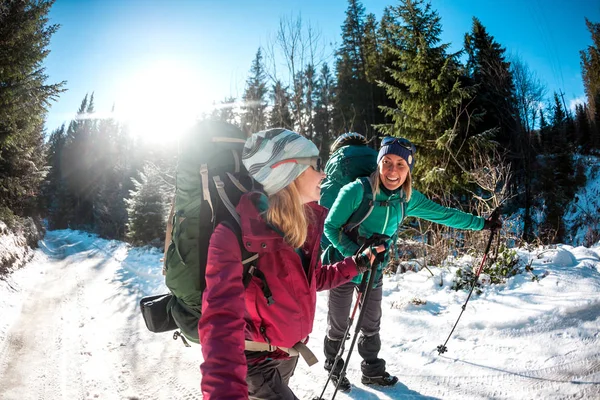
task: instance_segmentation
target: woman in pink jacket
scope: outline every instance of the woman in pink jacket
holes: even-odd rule
[[[329,289],[345,283],[368,268],[371,255],[368,250],[357,257],[348,257],[333,265],[320,265],[320,241],[327,210],[315,203],[320,198],[320,183],[325,176],[317,147],[310,141],[294,132],[282,129],[272,129],[254,134],[246,142],[243,154],[243,163],[255,180],[262,184],[265,194],[255,192],[244,195],[237,206],[241,221],[242,241],[249,252],[258,253],[257,268],[263,273],[272,296],[269,302],[263,291],[263,281],[254,276],[246,289],[242,283],[243,271],[240,244],[235,234],[225,225],[218,225],[211,238],[206,269],[206,288],[203,294],[202,315],[199,325],[199,334],[204,358],[201,387],[204,399],[297,399],[288,386],[288,382],[295,369],[299,352],[310,364],[312,354],[306,345],[313,326],[316,304],[316,291]]]

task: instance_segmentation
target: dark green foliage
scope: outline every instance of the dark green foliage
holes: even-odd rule
[[[376,34],[377,27],[373,15],[365,16],[365,9],[361,2],[356,0],[349,0],[344,23],[342,27],[342,43],[336,54],[336,66],[337,84],[335,110],[335,125],[336,133],[340,133],[354,131],[362,134],[371,139],[374,135],[373,124],[380,122],[377,118],[378,111],[375,102],[376,81],[379,77],[371,71],[378,57],[378,50]]]
[[[272,128],[280,127],[294,130],[293,118],[290,109],[290,96],[287,90],[279,80],[272,86],[271,97],[273,103],[273,107],[270,113],[268,127]]]
[[[146,166],[140,174],[140,180],[133,178],[134,188],[130,193],[130,198],[125,200],[127,207],[128,217],[127,230],[127,238],[135,245],[143,245],[150,244],[158,247],[163,245],[164,241],[166,225],[166,217],[168,214],[168,196],[165,192],[162,182],[155,169]]]
[[[215,120],[232,124],[237,124],[236,122],[235,99],[234,97],[228,97],[221,101],[220,105],[216,106],[212,111],[209,118]]]
[[[335,138],[334,119],[334,113],[333,109],[334,103],[334,81],[328,66],[325,62],[321,68],[315,90],[315,111],[314,124],[315,130],[318,134],[315,138],[315,142],[320,150],[320,155],[325,161],[329,156],[329,149]]]
[[[250,75],[246,82],[246,86],[243,98],[244,103],[241,124],[244,131],[248,134],[256,132],[265,128],[267,120],[265,111],[267,106],[266,97],[268,92],[263,62],[262,50],[259,48],[253,61],[250,71]]]
[[[94,143],[98,136],[98,123],[94,116],[94,104],[93,95],[89,99],[86,94],[77,113],[76,119],[71,121],[67,130],[66,142],[61,161],[61,172],[66,184],[69,195],[69,202],[65,205],[71,214],[68,219],[70,228],[92,231],[94,226],[93,215],[93,203],[99,184],[101,172],[98,168],[98,160],[99,152]]]
[[[51,169],[43,186],[43,202],[47,209],[47,218],[50,229],[61,229],[68,228],[89,230],[107,238],[116,239],[124,239],[127,216],[125,200],[133,186],[130,176],[137,174],[139,158],[147,158],[141,154],[147,150],[139,144],[135,147],[126,130],[112,119],[98,119],[94,116],[93,99],[88,100],[87,95],[82,102],[75,120],[71,121],[67,130],[64,126],[52,133],[47,144],[48,152],[47,163]],[[170,147],[164,144],[161,149]]]
[[[520,259],[515,250],[508,248],[504,245],[500,245],[498,252],[491,265],[485,265],[482,271],[482,275],[485,274],[485,278],[491,284],[503,284],[510,278],[523,272],[520,265]],[[471,266],[468,266],[457,270],[455,278],[452,285],[452,290],[469,290],[476,280],[475,271],[479,268],[479,264]],[[474,292],[477,294],[482,294],[482,281],[484,277],[480,275],[475,284]]]
[[[42,186],[42,201],[47,211],[47,215],[48,225],[50,229],[66,229],[69,225],[71,201],[67,201],[68,191],[66,185],[66,181],[63,177],[61,166],[66,139],[65,124],[51,134],[47,145],[48,149],[47,154],[47,163],[50,169],[49,173]]]
[[[64,82],[56,84],[46,84],[47,76],[42,64],[49,52],[48,48],[51,36],[58,30],[58,25],[49,25],[47,16],[53,1],[36,1],[10,0],[0,3],[0,214],[5,215],[38,215],[37,198],[39,187],[47,171],[44,166],[43,125],[46,112],[51,101],[56,99],[62,89]]]
[[[511,72],[513,77],[515,89],[515,96],[518,114],[518,126],[519,130],[514,145],[514,150],[511,158],[514,177],[512,184],[513,192],[519,194],[515,201],[525,209],[524,216],[524,239],[529,242],[534,239],[532,212],[535,202],[536,191],[534,187],[534,177],[539,176],[536,157],[536,150],[535,146],[539,137],[534,128],[539,111],[540,103],[544,101],[545,88],[524,62],[518,58],[514,58],[511,63]],[[542,129],[542,144],[545,140],[548,130]]]
[[[506,61],[505,51],[486,30],[479,20],[474,17],[471,33],[465,35],[465,49],[467,57],[466,71],[476,88],[472,104],[473,115],[478,116],[478,120],[474,121],[477,131],[482,132],[494,130],[495,139],[507,149],[514,150],[517,130],[516,109],[513,80],[510,70],[510,63]]]
[[[541,227],[540,234],[543,240],[553,243],[561,242],[566,235],[563,217],[568,205],[573,199],[577,189],[585,184],[585,179],[582,171],[576,171],[573,158],[575,130],[575,123],[565,111],[557,94],[555,93],[551,119],[552,125],[544,130],[544,136],[548,137],[544,142],[547,156],[539,157],[541,167],[539,175],[540,188],[544,199],[546,215],[545,220]]]
[[[523,272],[520,267],[520,259],[515,249],[508,248],[503,244],[501,244],[497,254],[491,265],[484,267],[483,272],[490,277],[490,283],[497,284],[505,283],[507,279]]]
[[[588,117],[588,109],[586,104],[577,104],[575,112],[575,120],[577,132],[578,143],[581,147],[581,150],[584,154],[589,152],[593,145],[593,140],[591,128],[590,121]]]
[[[586,49],[580,52],[582,72],[584,87],[588,102],[590,120],[592,121],[592,129],[594,138],[593,144],[596,148],[600,148],[600,56],[600,23],[594,23],[586,18],[586,25],[591,35],[593,44]]]
[[[387,45],[386,49],[397,59],[389,71],[394,83],[379,82],[391,100],[395,100],[395,107],[381,106],[387,117],[391,119],[392,123],[379,125],[378,129],[385,135],[406,137],[415,143],[418,149],[418,157],[413,174],[418,177],[417,185],[420,189],[430,193],[435,190],[441,193],[456,185],[459,174],[456,168],[455,160],[458,155],[458,149],[462,147],[461,127],[455,127],[456,111],[470,95],[470,90],[462,86],[459,78],[461,70],[456,54],[448,54],[449,43],[439,45],[441,30],[440,18],[437,13],[421,0],[402,0],[400,5],[389,9],[401,24],[388,27],[396,35],[395,39],[389,38],[387,43],[395,43],[397,46]]]

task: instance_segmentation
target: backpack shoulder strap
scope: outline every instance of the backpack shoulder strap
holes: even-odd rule
[[[256,261],[259,257],[258,253],[249,252],[245,247],[243,243],[241,227],[237,219],[233,221],[225,220],[221,222],[236,235],[241,250],[243,270],[243,283],[245,288],[247,288],[251,281],[253,276],[258,277],[262,282],[262,292],[269,305],[274,302],[272,294],[269,287],[265,276],[263,272],[259,270]]]
[[[401,204],[403,217],[405,213],[406,202],[401,198],[384,201],[375,201],[370,180],[368,177],[361,177],[359,179],[363,187],[363,198],[358,208],[351,216],[348,221],[349,221],[346,225],[346,230],[354,230],[367,219],[375,207],[389,207],[396,204]]]
[[[345,229],[349,230],[353,230],[357,228],[360,224],[366,220],[373,210],[375,204],[373,200],[373,194],[371,185],[370,180],[366,177],[361,177],[359,179],[363,187],[363,197],[359,206],[355,212],[351,216],[346,224]]]

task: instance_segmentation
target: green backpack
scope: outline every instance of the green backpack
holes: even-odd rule
[[[215,121],[204,121],[198,123],[190,132],[181,138],[176,175],[176,189],[167,231],[164,267],[165,282],[171,293],[166,295],[150,296],[141,300],[140,306],[148,329],[154,332],[163,332],[179,328],[181,332],[175,332],[174,339],[181,337],[188,347],[186,339],[199,344],[198,323],[201,315],[202,293],[206,284],[204,279],[210,237],[218,224],[223,223],[237,235],[240,246],[244,268],[244,286],[248,285],[253,275],[260,276],[260,272],[252,267],[258,256],[245,250],[241,240],[240,220],[235,208],[243,194],[250,190],[257,190],[260,185],[251,178],[241,162],[241,156],[246,136],[241,130],[232,125]]]
[[[377,167],[377,159],[378,151],[368,146],[366,139],[362,135],[355,133],[345,133],[336,139],[332,147],[332,153],[324,169],[326,176],[321,185],[321,196],[319,204],[329,209],[334,203],[341,188],[347,184],[361,177],[367,177],[373,173]]]

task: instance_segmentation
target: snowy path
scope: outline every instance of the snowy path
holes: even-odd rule
[[[525,276],[514,278],[509,285],[487,287],[483,295],[472,298],[448,346],[449,352],[440,356],[434,349],[444,341],[457,317],[466,294],[448,289],[450,278],[446,275],[444,287],[438,287],[439,277],[432,279],[426,272],[408,273],[386,279],[384,286],[384,318],[382,322],[382,354],[388,363],[388,369],[399,376],[401,383],[392,388],[371,388],[360,384],[360,358],[355,350],[347,373],[355,386],[350,394],[338,394],[336,399],[600,399],[600,255],[598,249],[570,248],[547,253],[533,264],[537,271],[550,271],[540,282],[533,282]],[[130,248],[121,242],[100,240],[91,235],[65,230],[48,233],[32,262],[5,281],[0,283],[0,400],[77,399],[201,399],[199,365],[202,361],[199,347],[186,348],[168,334],[153,334],[147,331],[140,316],[137,304],[142,295],[164,293],[158,251]],[[321,362],[310,369],[301,360],[291,383],[296,394],[303,400],[319,394],[326,378],[322,365],[321,344],[325,328],[326,294],[320,293],[311,345]],[[424,305],[410,304],[415,296],[426,301]],[[327,390],[325,399],[331,398],[332,390]]]
[[[168,334],[154,335],[147,331],[140,318],[136,300],[139,288],[134,277],[142,271],[128,271],[127,265],[137,265],[127,260],[127,247],[117,242],[99,242],[107,244],[102,248],[92,247],[63,231],[58,234],[50,232],[44,241],[46,257],[40,254],[27,268],[35,268],[38,274],[20,274],[29,280],[21,284],[25,290],[21,314],[7,334],[4,347],[0,349],[0,399],[199,399],[199,361],[192,350],[182,348],[182,343],[173,341]]]

